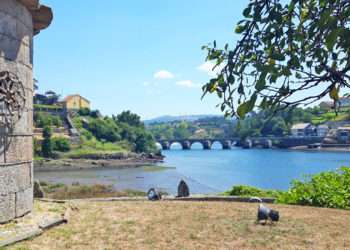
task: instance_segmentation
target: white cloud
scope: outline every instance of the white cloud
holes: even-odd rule
[[[213,62],[208,61],[197,67],[198,70],[206,73],[210,76],[213,77],[217,76],[222,69],[223,67],[223,65],[220,65],[213,69],[215,65]]]
[[[191,80],[181,80],[183,81],[178,81],[177,80],[176,85],[189,88],[195,88],[200,87],[200,84],[193,83]]]
[[[147,87],[148,86],[150,85],[150,82],[145,81],[144,83],[143,81],[143,85]]]
[[[170,72],[166,70],[161,70],[159,71],[154,74],[154,78],[157,79],[173,79],[174,77],[174,75]]]

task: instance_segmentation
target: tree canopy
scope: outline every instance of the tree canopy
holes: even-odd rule
[[[339,98],[340,89],[349,87],[350,73],[350,1],[340,0],[290,0],[286,1],[274,0],[251,0],[243,12],[244,18],[238,22],[235,31],[240,38],[232,49],[227,43],[224,48],[218,48],[216,42],[203,47],[208,53],[207,60],[215,63],[214,69],[220,72],[216,76],[203,86],[204,96],[209,93],[215,93],[222,99],[221,110],[228,116],[237,116],[242,118],[256,107],[263,108],[284,108],[296,106],[300,104],[308,105],[328,95],[336,102]]]

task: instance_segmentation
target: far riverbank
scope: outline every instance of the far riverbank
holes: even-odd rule
[[[300,146],[296,147],[290,148],[290,150],[300,151],[317,152],[327,152],[344,153],[350,153],[350,146],[348,147],[315,147],[311,148],[308,146]]]
[[[126,155],[125,157],[120,157],[116,158],[107,156],[103,157],[102,156],[98,157],[96,156],[92,157],[78,158],[46,159],[34,160],[34,170],[37,172],[62,171],[71,171],[82,170],[97,169],[108,168],[119,169],[134,168],[141,167],[147,165],[151,165],[163,162],[164,156],[156,156],[152,154],[147,155],[143,154],[134,154],[130,155]]]

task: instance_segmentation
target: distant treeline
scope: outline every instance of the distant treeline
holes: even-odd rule
[[[250,136],[254,137],[263,136],[280,136],[289,135],[292,125],[298,123],[311,123],[318,124],[334,118],[335,116],[334,112],[330,112],[322,110],[318,107],[314,107],[312,108],[289,108],[276,112],[272,110],[267,110],[255,112],[251,112],[244,120],[226,119],[223,117],[215,117],[205,118],[195,121],[177,121],[166,123],[155,123],[147,126],[148,130],[153,134],[154,138],[158,140],[165,139],[174,139],[178,140],[183,139],[221,138],[238,137],[244,138]]]

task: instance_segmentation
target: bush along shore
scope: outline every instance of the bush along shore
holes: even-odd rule
[[[305,177],[303,181],[296,180],[292,182],[291,186],[288,191],[266,190],[248,186],[235,186],[223,194],[228,195],[251,197],[249,196],[267,197],[276,198],[276,202],[283,204],[300,205],[344,209],[350,209],[350,167],[342,167],[337,170],[325,172]]]

